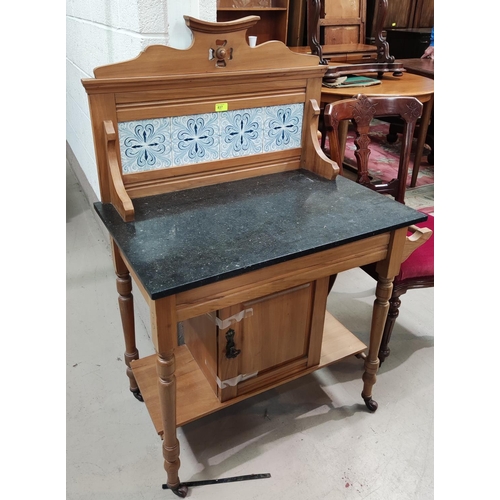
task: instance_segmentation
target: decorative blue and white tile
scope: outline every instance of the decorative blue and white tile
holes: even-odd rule
[[[263,108],[252,108],[239,110],[222,112],[219,116],[221,136],[220,147],[220,158],[225,159],[245,156],[262,153],[263,149],[263,119],[262,114]]]
[[[296,103],[286,105],[272,106],[264,108],[266,117],[264,123],[264,143],[263,148],[265,152],[277,151],[300,147],[301,143],[302,129],[302,119],[304,107],[304,103]]]
[[[170,130],[171,122],[171,118],[162,118],[158,119],[153,119],[118,123],[119,140],[122,166],[122,170],[124,174],[167,168],[172,165]]]
[[[126,174],[239,157],[300,147],[301,146],[303,103],[292,104],[185,116],[118,123],[120,147],[123,173]]]
[[[220,132],[217,112],[177,117],[172,117],[172,138],[173,160],[174,166],[178,166],[217,160],[219,157],[219,146]]]

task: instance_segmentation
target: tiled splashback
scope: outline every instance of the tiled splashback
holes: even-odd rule
[[[125,122],[118,123],[121,156],[123,173],[126,174],[166,168],[277,151],[300,147],[304,103],[284,105],[174,117]]]

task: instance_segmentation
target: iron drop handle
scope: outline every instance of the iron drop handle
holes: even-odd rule
[[[235,331],[233,329],[229,329],[227,333],[226,334],[226,341],[227,339],[226,348],[226,358],[230,359],[235,358],[239,355],[241,351],[240,349],[236,349],[236,346],[234,340]]]

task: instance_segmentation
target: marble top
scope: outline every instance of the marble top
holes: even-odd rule
[[[135,221],[125,223],[111,204],[95,203],[95,209],[138,277],[148,294],[153,300],[282,262],[349,243],[426,220],[427,216],[341,176],[331,182],[304,170],[291,171],[142,198],[134,199]]]

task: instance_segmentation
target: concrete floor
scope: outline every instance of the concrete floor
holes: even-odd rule
[[[392,354],[381,367],[373,393],[379,407],[376,413],[368,413],[361,398],[363,362],[353,357],[187,425],[178,430],[181,453],[181,482],[269,472],[272,478],[190,488],[189,499],[282,500],[315,499],[425,500],[434,498],[434,368],[433,309],[434,288],[411,291],[404,296],[391,343]],[[67,474],[67,499],[131,500],[177,498],[160,487],[165,481],[160,439],[156,434],[144,404],[135,400],[129,391],[123,362],[124,352],[114,275],[108,241],[73,172],[67,168]],[[328,300],[328,310],[366,343],[375,286],[374,281],[358,269],[340,274]],[[141,357],[153,353],[145,304],[136,292],[136,331],[138,347]]]

